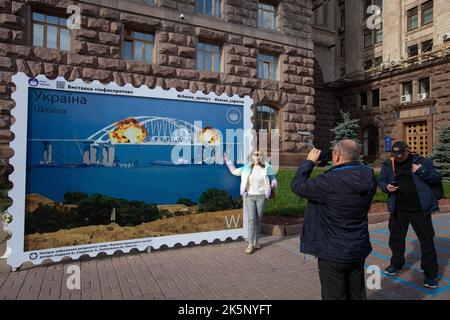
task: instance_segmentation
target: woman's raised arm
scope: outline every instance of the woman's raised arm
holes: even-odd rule
[[[224,155],[224,159],[225,163],[232,174],[236,176],[241,176],[242,172],[242,167],[238,169],[239,168],[236,168],[231,160],[229,160],[225,152]]]

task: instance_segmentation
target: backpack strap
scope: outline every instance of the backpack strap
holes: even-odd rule
[[[395,163],[395,159],[396,158],[392,157],[389,159],[391,160],[392,168],[394,176],[394,177],[396,176]]]

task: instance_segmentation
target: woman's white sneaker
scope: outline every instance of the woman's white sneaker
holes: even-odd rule
[[[247,254],[252,254],[255,250],[255,249],[254,245],[250,245],[252,244],[248,245],[248,246],[245,251]]]

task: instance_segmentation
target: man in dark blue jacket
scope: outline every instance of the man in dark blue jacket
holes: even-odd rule
[[[368,227],[368,212],[377,188],[377,183],[373,170],[359,162],[360,150],[358,143],[352,140],[341,140],[334,148],[332,155],[334,166],[328,171],[314,179],[310,179],[314,166],[318,162],[321,151],[313,148],[306,160],[302,162],[292,182],[291,188],[293,192],[300,196],[308,199],[301,239],[301,252],[318,257],[319,275],[321,283],[322,298],[327,300],[360,299],[366,299],[366,292],[364,272],[365,260],[372,249],[370,242]]]
[[[405,240],[410,222],[421,244],[422,260],[421,266],[424,271],[425,277],[424,286],[430,288],[437,288],[438,284],[436,279],[438,271],[438,265],[436,252],[434,244],[434,232],[431,214],[439,210],[438,202],[431,186],[441,185],[441,177],[439,172],[428,159],[410,153],[408,145],[402,141],[398,141],[392,147],[392,158],[385,161],[382,168],[379,181],[380,189],[389,194],[388,207],[390,213],[389,228],[390,234],[389,245],[392,251],[391,265],[385,269],[385,273],[393,275],[402,268],[405,262]]]

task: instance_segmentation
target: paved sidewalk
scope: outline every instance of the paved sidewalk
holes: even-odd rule
[[[0,299],[203,299],[320,299],[320,290],[316,260],[311,257],[305,257],[298,252],[299,240],[296,236],[278,239],[273,237],[264,238],[262,250],[250,256],[244,253],[245,243],[241,241],[214,245],[200,246],[113,257],[35,267],[13,273],[0,274]],[[440,287],[436,290],[430,290],[422,287],[423,275],[420,269],[420,247],[412,230],[408,233],[407,246],[407,264],[403,272],[394,277],[382,275],[381,290],[368,290],[369,299],[450,299],[450,214],[434,216],[436,240],[440,266]],[[388,264],[390,252],[387,246],[387,223],[371,226],[371,236],[374,250],[367,261],[367,265],[377,265],[382,269]],[[81,268],[81,290],[67,290],[65,269],[74,264]]]

